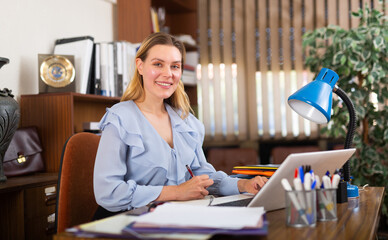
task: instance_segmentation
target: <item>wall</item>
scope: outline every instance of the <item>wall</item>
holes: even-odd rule
[[[0,70],[0,89],[7,88],[11,89],[17,101],[22,94],[38,94],[38,54],[49,54],[53,52],[54,44],[56,39],[89,35],[94,37],[95,42],[108,41],[112,41],[116,39],[116,0],[109,0],[16,0],[8,1],[6,0],[0,0],[0,57],[4,57],[10,59],[10,63],[3,66]]]

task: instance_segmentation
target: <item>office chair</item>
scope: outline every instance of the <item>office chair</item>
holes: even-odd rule
[[[95,200],[93,186],[93,175],[95,159],[100,138],[98,135],[86,132],[81,132],[75,134],[68,139],[63,148],[60,169],[58,179],[58,188],[56,212],[55,216],[57,231],[58,233],[63,231],[67,228],[87,222],[90,222],[98,206]]]
[[[233,167],[236,166],[252,165],[259,164],[258,155],[256,149],[250,148],[239,148],[210,148],[207,152],[207,161],[217,170],[223,171],[228,175],[232,174]]]

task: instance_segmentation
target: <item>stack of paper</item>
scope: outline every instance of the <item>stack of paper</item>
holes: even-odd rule
[[[140,233],[165,233],[170,232],[216,234],[214,233],[237,234],[265,235],[267,232],[267,225],[264,220],[264,207],[253,208],[223,207],[216,207],[198,206],[183,204],[171,203],[167,203],[157,207],[153,212],[140,216],[132,223],[122,230],[124,232],[133,233],[133,231]]]

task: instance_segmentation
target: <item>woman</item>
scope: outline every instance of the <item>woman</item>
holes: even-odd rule
[[[237,194],[241,192],[257,193],[268,179],[258,177],[248,180],[228,177],[223,171],[216,172],[212,165],[207,163],[202,148],[204,133],[204,125],[190,113],[191,109],[181,79],[185,55],[185,50],[183,44],[170,35],[163,33],[153,33],[145,39],[137,53],[136,60],[136,73],[123,95],[121,102],[108,109],[100,123],[102,134],[96,158],[94,173],[94,190],[97,203],[102,207],[98,211],[108,211],[99,215],[106,216],[114,213],[144,206],[153,201],[185,200],[200,199],[209,194],[222,195]],[[192,169],[195,176],[191,176],[186,166]]]

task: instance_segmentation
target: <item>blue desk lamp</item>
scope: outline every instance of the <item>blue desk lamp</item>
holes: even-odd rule
[[[346,136],[344,148],[347,149],[351,147],[355,130],[356,122],[356,118],[354,105],[346,94],[342,89],[335,85],[339,77],[334,71],[326,68],[322,68],[316,79],[303,87],[297,91],[288,98],[288,104],[293,110],[303,117],[311,121],[321,124],[328,123],[331,117],[332,101],[332,92],[336,93],[344,102],[349,112],[349,119],[348,131]],[[355,187],[349,184],[350,178],[350,171],[349,160],[342,166],[343,178],[345,182],[341,182],[337,191],[337,203],[346,202],[348,194],[346,189],[354,188]]]

